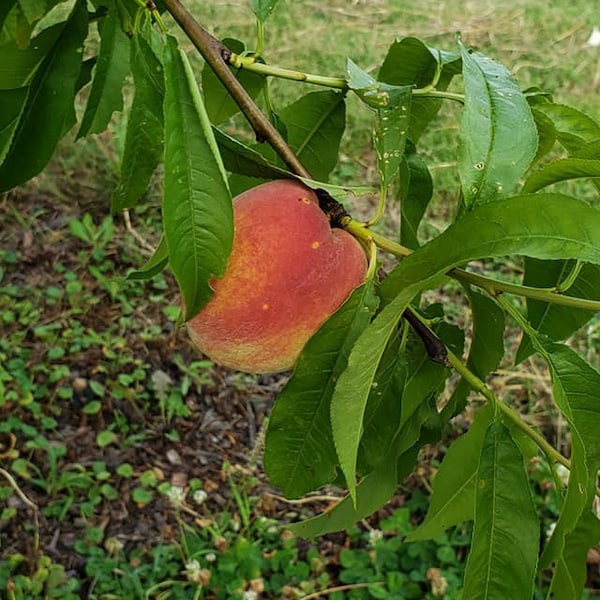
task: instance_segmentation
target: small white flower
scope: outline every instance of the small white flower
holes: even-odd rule
[[[185,492],[183,488],[179,486],[171,486],[166,493],[167,496],[173,505],[179,505],[183,503],[185,496]]]
[[[210,563],[215,562],[217,557],[216,558],[216,554],[211,552],[212,553],[207,553],[205,556],[206,561]]]
[[[185,571],[187,576],[189,580],[194,581],[197,579],[200,568],[201,570],[200,563],[194,559],[189,561],[185,565]]]
[[[369,538],[369,544],[372,546],[376,545],[376,543],[382,539],[383,539],[383,533],[381,530],[377,529],[371,529],[368,534]]]
[[[197,489],[193,494],[193,498],[194,502],[198,505],[202,505],[206,500],[208,496],[207,492],[202,489]]]
[[[600,28],[598,27],[593,27],[592,33],[591,34],[586,43],[588,47],[600,47]]]
[[[552,535],[557,525],[557,523],[556,522],[552,522],[547,528],[545,534],[546,532],[546,538],[549,539]]]
[[[252,590],[246,590],[243,594],[243,600],[257,600],[258,598],[258,593]]]

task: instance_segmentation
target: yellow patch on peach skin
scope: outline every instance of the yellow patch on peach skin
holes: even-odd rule
[[[307,197],[304,197],[300,200],[302,200],[302,202],[308,205],[312,204],[312,200],[311,199]]]
[[[262,310],[268,310],[269,308],[269,304],[265,303],[262,306]]]
[[[320,242],[316,241],[315,241],[311,244],[311,248],[314,249],[318,249],[320,246]]]

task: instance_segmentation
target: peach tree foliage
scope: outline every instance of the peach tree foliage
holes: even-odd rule
[[[375,216],[365,224],[343,214],[335,223],[362,239],[374,262],[382,251],[397,256],[396,266],[385,276],[371,276],[308,342],[289,381],[276,400],[267,430],[264,463],[268,477],[291,499],[333,483],[348,488],[347,496],[324,514],[290,526],[300,535],[311,537],[347,527],[385,504],[415,466],[420,448],[441,439],[451,419],[465,409],[471,390],[485,400],[468,431],[451,444],[436,476],[426,518],[406,542],[435,538],[448,528],[473,520],[473,537],[465,574],[463,598],[532,598],[535,578],[542,575],[549,580],[548,598],[579,599],[586,580],[586,551],[600,540],[600,522],[593,510],[600,459],[600,373],[564,342],[600,311],[600,211],[588,201],[546,190],[552,183],[588,177],[593,190],[600,176],[600,124],[577,109],[554,101],[550,93],[537,89],[521,90],[505,66],[453,39],[441,50],[411,37],[393,40],[378,69],[368,74],[349,58],[345,75],[338,77],[301,73],[275,65],[276,50],[263,49],[263,30],[277,0],[251,0],[258,26],[257,46],[210,37],[177,0],[154,4],[136,0],[3,0],[0,9],[0,191],[7,192],[41,173],[63,136],[74,130],[78,138],[105,131],[114,113],[124,110],[123,88],[127,77],[133,86],[118,185],[112,196],[112,211],[119,212],[141,203],[153,173],[163,163],[163,236],[153,258],[130,277],[144,279],[170,267],[180,287],[189,320],[211,297],[209,279],[223,274],[233,240],[231,196],[266,180],[297,177],[339,200],[371,190],[380,198]],[[548,364],[556,407],[570,427],[571,449],[567,460],[486,386],[485,379],[500,365],[507,317],[524,331],[516,363],[535,353]],[[461,103],[456,161],[460,182],[453,222],[431,242],[421,245],[417,231],[434,191],[422,138],[443,102]],[[328,185],[345,128],[346,98],[354,93],[373,118],[373,144],[379,178],[377,190]],[[561,513],[549,541],[540,536],[540,519],[533,502],[526,464],[535,457],[571,470],[567,485],[556,479],[562,498]],[[464,360],[464,333],[444,318],[444,306],[422,306],[419,295],[450,278],[457,280],[470,309],[472,339]],[[288,107],[280,105],[267,86],[273,76],[295,80],[311,89]],[[206,59],[200,82],[167,25],[174,29],[172,16]],[[524,269],[521,282],[511,283],[486,275],[486,263],[522,256]],[[257,143],[247,144],[226,134],[223,125],[241,109],[256,132]],[[370,227],[399,204],[403,223],[395,240],[381,235]],[[459,374],[448,403],[438,407],[437,398],[453,371]],[[79,119],[74,108],[75,98],[85,87],[87,102]],[[262,113],[253,98],[269,98]],[[447,91],[452,79],[463,91]],[[526,299],[523,311],[511,296]]]

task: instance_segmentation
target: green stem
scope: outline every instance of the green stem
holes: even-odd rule
[[[449,92],[441,90],[433,90],[426,88],[420,89],[413,89],[413,95],[422,97],[433,98],[447,99],[452,100],[464,104],[465,98],[463,94]]]
[[[571,466],[570,461],[561,454],[540,434],[525,423],[514,409],[504,404],[487,386],[483,380],[478,377],[448,348],[448,359],[451,365],[468,383],[474,390],[486,398],[494,407],[494,408],[502,413],[504,417],[534,441],[539,448],[544,452],[551,462],[560,463],[570,470]]]
[[[577,260],[569,273],[565,279],[559,283],[556,287],[556,293],[564,293],[572,286],[579,275],[585,263],[579,260]]]
[[[497,296],[501,293],[508,293],[548,303],[575,308],[584,309],[596,312],[600,311],[600,301],[592,300],[569,296],[562,295],[551,289],[538,288],[505,282],[503,282],[472,273],[458,268],[450,270],[449,275],[460,281],[470,283],[487,291],[490,295]]]
[[[257,61],[255,56],[244,56],[235,54],[231,54],[229,62],[233,67],[250,71],[267,77],[271,76],[288,80],[309,83],[336,89],[345,90],[349,90],[346,79],[338,77],[323,76],[263,63]],[[432,85],[427,87],[414,89],[412,93],[416,96],[431,98],[449,99],[464,104],[465,96],[462,94],[433,89]],[[260,55],[257,51],[255,55]]]
[[[257,62],[255,56],[243,56],[232,53],[229,59],[229,64],[234,67],[239,69],[243,69],[265,76],[271,76],[294,81],[298,81],[344,90],[348,88],[345,79],[341,78],[329,77],[311,74],[272,65]]]
[[[486,291],[492,296],[497,296],[502,293],[507,293],[552,304],[588,310],[596,312],[600,312],[600,301],[593,300],[563,295],[552,289],[544,289],[501,281],[477,274],[458,268],[454,268],[448,271],[447,275],[459,281],[472,284]],[[408,248],[381,235],[369,229],[367,224],[359,222],[348,217],[341,225],[358,238],[367,241],[372,239],[379,248],[396,256],[402,258],[409,256],[413,251]]]
[[[168,11],[195,46],[221,82],[235,101],[255,132],[258,140],[266,140],[294,173],[302,177],[311,178],[311,176],[281,135],[258,107],[254,101],[230,70],[226,61],[230,53],[223,43],[205,30],[194,18],[179,0],[164,0],[164,4]]]
[[[257,38],[256,51],[256,55],[262,56],[264,49],[264,22],[259,19],[256,20],[257,30]]]

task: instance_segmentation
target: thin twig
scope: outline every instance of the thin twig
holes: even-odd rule
[[[34,551],[36,555],[39,550],[40,535],[39,514],[39,508],[35,503],[26,496],[10,473],[4,469],[0,467],[0,473],[8,482],[22,501],[24,503],[33,511],[34,517]]]

